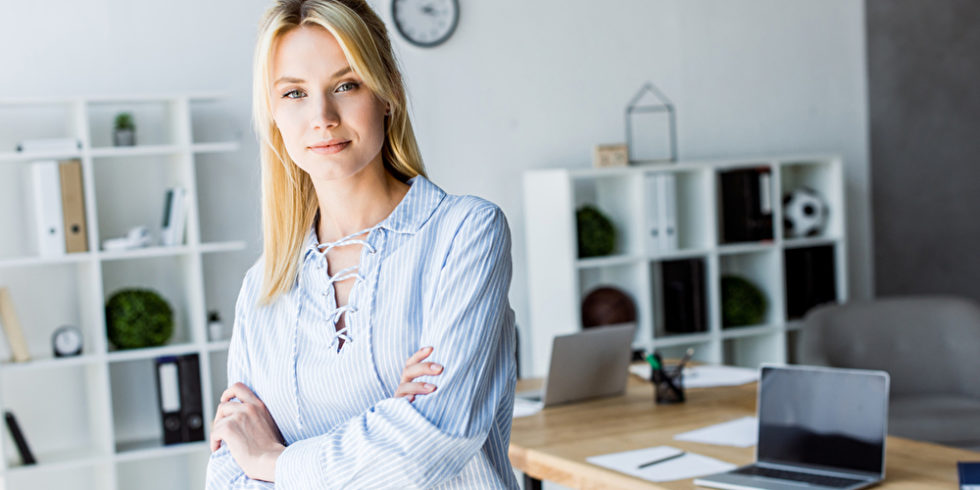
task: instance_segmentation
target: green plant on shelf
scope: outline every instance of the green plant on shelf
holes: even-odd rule
[[[768,308],[768,301],[764,293],[754,284],[743,277],[731,275],[726,275],[721,277],[722,321],[723,327],[732,327],[762,324]]]
[[[578,251],[579,258],[583,258],[609,255],[615,250],[616,240],[616,230],[611,220],[597,208],[591,205],[586,205],[579,208],[576,212]]]
[[[170,338],[174,328],[173,312],[169,304],[154,290],[130,288],[117,291],[108,299],[105,310],[108,340],[119,349],[141,348],[164,345]]]

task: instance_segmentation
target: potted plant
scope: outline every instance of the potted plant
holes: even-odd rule
[[[131,112],[124,112],[116,115],[115,120],[113,136],[114,146],[135,146],[135,128]]]

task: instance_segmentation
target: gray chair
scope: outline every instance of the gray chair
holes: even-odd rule
[[[885,370],[891,375],[889,415],[889,434],[980,451],[980,308],[974,301],[946,296],[915,296],[890,298],[839,305],[825,305],[811,310],[806,316],[800,339],[800,363],[826,366]]]

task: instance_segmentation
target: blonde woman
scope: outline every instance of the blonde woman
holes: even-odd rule
[[[207,488],[518,488],[508,457],[515,377],[513,312],[507,298],[511,275],[510,239],[507,221],[498,207],[477,197],[449,195],[426,178],[408,116],[404,90],[384,24],[362,0],[279,0],[266,14],[260,30],[254,65],[254,119],[261,144],[264,253],[243,279],[228,358],[228,388],[222,396],[211,431],[212,454],[207,471]]]

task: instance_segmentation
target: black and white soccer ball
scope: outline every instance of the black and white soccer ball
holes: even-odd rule
[[[829,211],[826,202],[819,193],[809,187],[799,187],[783,197],[783,218],[785,234],[787,238],[810,237],[819,235],[826,225]]]

